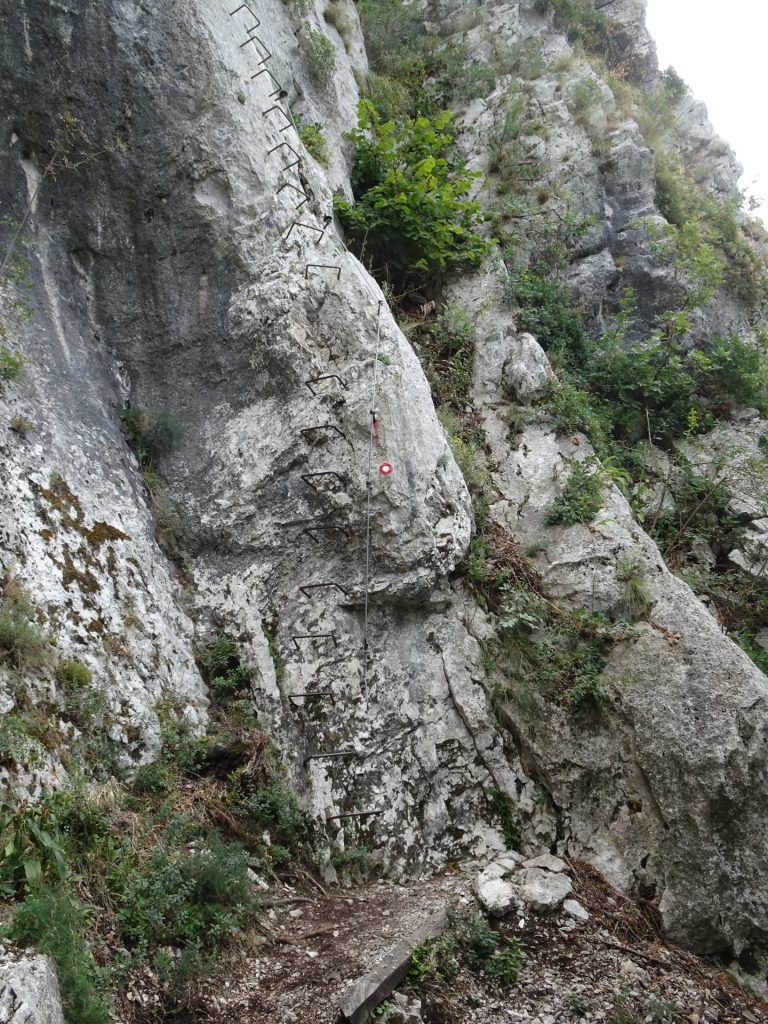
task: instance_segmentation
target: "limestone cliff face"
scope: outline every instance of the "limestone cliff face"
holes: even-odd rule
[[[617,558],[631,550],[650,568],[653,618],[611,656],[617,714],[598,735],[576,731],[560,710],[536,723],[510,705],[497,722],[479,643],[491,630],[455,575],[473,530],[469,495],[440,428],[417,357],[392,317],[383,294],[327,225],[334,190],[350,194],[344,133],[353,126],[365,54],[353,3],[346,48],[317,1],[300,23],[280,0],[262,0],[249,11],[209,0],[84,3],[0,0],[0,202],[18,221],[30,203],[31,321],[7,316],[7,342],[28,358],[23,377],[0,397],[0,555],[29,592],[59,653],[82,659],[108,692],[108,732],[123,767],[152,758],[158,747],[157,710],[170,701],[201,728],[206,718],[206,694],[192,655],[193,640],[220,628],[237,640],[254,673],[253,700],[261,720],[274,732],[311,809],[341,843],[352,834],[338,814],[378,811],[353,829],[396,870],[417,870],[504,845],[490,807],[494,790],[514,801],[531,841],[588,856],[618,884],[655,896],[674,937],[701,949],[736,952],[765,945],[767,681],[684,584],[670,573],[617,490],[609,493],[597,527],[552,528],[542,522],[562,458],[589,452],[585,438],[561,439],[543,414],[535,414],[513,446],[504,418],[509,401],[505,370],[526,348],[499,296],[503,265],[448,287],[480,327],[474,393],[496,467],[493,515],[524,546],[538,546],[536,563],[552,592],[567,603],[611,612],[618,600]],[[613,118],[607,155],[595,156],[588,132],[565,102],[572,82],[592,78],[601,97],[593,116],[607,124],[613,96],[587,61],[578,60],[564,85],[546,71],[532,86],[552,188],[570,192],[578,211],[596,216],[568,275],[596,323],[614,308],[622,285],[634,285],[649,321],[669,281],[633,224],[655,216],[654,155],[632,119]],[[170,410],[183,434],[162,464],[189,561],[182,577],[158,548],[145,485],[119,426],[125,402],[137,407]],[[511,41],[537,36],[553,62],[571,48],[532,0],[486,4],[487,29]],[[613,38],[648,87],[658,78],[654,52],[637,2],[602,4],[620,25]],[[728,191],[736,178],[732,157],[713,140],[699,106],[691,105],[679,144],[698,147],[710,186]],[[461,112],[461,145],[472,166],[488,166],[483,140],[501,114],[503,87]],[[277,105],[279,86],[294,111],[325,124],[333,152],[327,172],[305,151]],[[60,113],[79,121],[90,139],[90,158],[46,176]],[[301,46],[308,29],[325,34],[336,51],[336,73],[319,85]],[[43,761],[4,769],[9,784],[32,789],[63,769],[54,743]],[[446,35],[471,4],[431,0],[425,14]],[[748,331],[740,305],[723,294],[706,314]],[[371,508],[368,655],[365,659],[366,511]],[[8,427],[15,415],[35,423],[26,439]],[[378,426],[368,488],[371,409]],[[56,696],[49,669],[33,685]],[[12,678],[5,674],[4,711],[13,709]],[[537,785],[552,798],[534,801]]]

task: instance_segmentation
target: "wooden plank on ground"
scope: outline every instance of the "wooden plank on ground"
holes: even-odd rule
[[[372,1010],[387,998],[408,973],[413,950],[418,946],[442,933],[447,921],[447,911],[442,909],[435,912],[413,933],[401,942],[377,964],[373,971],[359,979],[349,988],[342,999],[340,1007],[340,1020],[346,1024],[363,1024]]]

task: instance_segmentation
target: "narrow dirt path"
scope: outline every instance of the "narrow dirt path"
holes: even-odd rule
[[[288,892],[272,926],[276,942],[266,939],[264,944],[230,957],[220,974],[220,985],[209,985],[207,1010],[194,1016],[195,1021],[219,1024],[235,1021],[248,1024],[336,1024],[340,1000],[350,984],[373,969],[382,957],[417,929],[437,908],[471,900],[472,871],[464,865],[462,871],[404,885],[381,881],[347,891],[310,894],[305,888],[294,898]]]

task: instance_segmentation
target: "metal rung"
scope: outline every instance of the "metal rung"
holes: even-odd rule
[[[369,810],[371,811],[353,812],[348,812],[327,816],[325,820],[329,821],[350,818],[366,818],[380,815],[384,813],[382,810]]]
[[[334,432],[340,436],[344,440],[349,443],[348,439],[341,429],[334,424],[320,424],[300,429],[300,433],[304,436],[306,440],[311,442],[311,438],[308,436],[315,431],[324,430],[329,430]]]
[[[317,691],[315,692],[303,692],[291,694],[288,697],[288,701],[292,703],[294,699],[302,698],[307,699],[324,698],[328,698],[333,702],[335,702],[335,698],[332,691]]]
[[[357,752],[353,749],[348,751],[335,751],[323,753],[318,753],[310,755],[304,759],[304,765],[306,766],[310,761],[314,760],[334,758],[338,758],[353,757],[357,756]]]
[[[265,60],[271,59],[271,54],[262,40],[255,33],[254,29],[248,29],[249,35],[245,42],[239,45],[241,49],[252,43],[257,43],[265,50],[268,56],[261,61],[260,64],[265,62]]]
[[[309,270],[312,268],[321,269],[331,269],[337,271],[337,280],[339,280],[341,275],[341,266],[337,265],[317,264],[311,263],[306,265],[305,272],[305,278],[308,279]]]
[[[298,211],[302,206],[309,202],[309,198],[304,191],[297,186],[289,182],[285,182],[281,187],[277,189],[277,194],[279,194],[286,188],[290,188],[297,192],[299,195],[303,196],[303,200],[294,208]]]
[[[241,45],[241,49],[250,43],[257,42],[264,50],[266,55],[259,62],[259,66],[266,64],[268,60],[272,59],[273,55],[268,49],[265,43],[255,34],[251,34],[247,40]]]
[[[320,490],[312,481],[313,478],[334,477],[344,486],[347,481],[342,475],[334,471],[323,471],[304,474],[301,475],[301,479],[316,491]]]
[[[286,119],[288,123],[281,128],[280,132],[288,130],[294,126],[293,122],[287,112],[278,104],[273,104],[273,106],[262,112],[262,116],[266,116],[274,110],[278,110]]]
[[[241,10],[245,9],[249,11],[249,13],[254,14],[250,7],[248,3],[244,3],[234,10],[235,11],[230,12],[230,16],[234,16],[236,14]]]
[[[312,385],[317,384],[325,380],[336,379],[344,390],[348,390],[348,385],[338,374],[326,374],[313,378],[309,379],[304,382],[314,396],[318,393],[313,389]]]
[[[300,154],[287,142],[282,142],[268,151],[268,155],[270,155],[283,147],[287,147],[292,152],[296,158],[293,162],[283,167],[283,171],[287,170],[300,164],[301,160]]]
[[[349,592],[346,588],[339,584],[334,582],[325,582],[323,583],[318,583],[301,586],[298,588],[306,597],[310,597],[308,591],[318,589],[327,589],[334,588],[339,590],[345,597],[349,595]]]
[[[319,538],[314,535],[315,533],[337,531],[342,533],[347,537],[351,536],[349,530],[346,526],[336,525],[322,525],[320,526],[308,527],[302,530],[302,534],[307,534],[315,543],[319,543]]]
[[[280,90],[284,87],[280,83],[269,70],[268,68],[262,68],[261,71],[257,71],[255,75],[251,75],[251,82],[255,78],[259,78],[263,75],[268,75],[269,77]],[[270,93],[270,95],[274,95],[274,93]]]
[[[260,21],[256,18],[256,24],[248,29],[249,37],[244,43],[240,44],[240,48],[244,48],[249,43],[257,39],[254,33],[259,26],[260,28]],[[253,14],[254,18],[257,17]],[[261,42],[260,40],[257,41]]]
[[[317,232],[319,235],[318,244],[321,242],[325,234],[325,228],[321,228],[308,224],[294,220],[291,224],[287,232],[283,238],[283,241],[287,242],[293,230],[299,227]]]
[[[298,652],[302,650],[299,644],[299,640],[332,640],[334,647],[338,647],[338,639],[335,633],[314,633],[312,634],[304,634],[290,636]]]

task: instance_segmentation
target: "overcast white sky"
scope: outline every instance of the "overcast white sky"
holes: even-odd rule
[[[658,0],[648,0],[648,24],[657,44],[661,68],[672,64],[691,87],[696,97],[704,100],[716,131],[732,145],[745,171],[740,187],[764,201],[760,213],[768,225],[768,53],[768,0]]]

